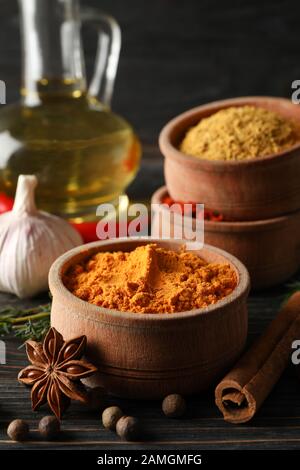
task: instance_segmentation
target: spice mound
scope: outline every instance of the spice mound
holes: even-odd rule
[[[180,150],[184,153],[195,157],[213,160],[227,160],[231,161],[255,158],[279,153],[287,149],[300,142],[300,128],[298,124],[266,109],[253,106],[242,106],[223,109],[208,117],[203,119],[195,126],[188,130],[180,146]]]
[[[227,264],[208,263],[194,253],[183,251],[177,252],[158,247],[155,243],[137,247],[133,252],[99,252],[88,259],[71,267],[65,274],[63,281],[65,285],[73,294],[81,299],[105,308],[138,313],[171,313],[185,311],[205,307],[218,301],[232,292],[237,284],[237,277],[235,271]]]

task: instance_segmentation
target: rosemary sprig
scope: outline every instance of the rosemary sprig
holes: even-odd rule
[[[287,287],[289,290],[288,294],[290,295],[300,290],[300,281],[298,280],[296,280],[287,284]]]
[[[285,305],[285,304],[293,294],[299,291],[300,291],[300,280],[298,279],[294,279],[296,280],[289,281],[289,282],[285,284],[286,290],[286,292],[283,298],[283,300],[282,304]]]
[[[39,341],[43,338],[50,326],[50,312],[51,304],[41,305],[40,306],[26,309],[22,309],[12,306],[6,306],[0,310],[0,336],[13,335],[20,338],[24,341],[29,339],[33,339]]]

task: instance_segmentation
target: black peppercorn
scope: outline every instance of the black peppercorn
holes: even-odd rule
[[[28,439],[29,433],[29,427],[26,421],[25,421],[21,419],[17,419],[12,421],[9,425],[7,429],[7,433],[10,438],[11,439],[15,441],[25,441]]]
[[[54,416],[45,416],[40,420],[38,428],[40,433],[43,438],[50,440],[56,438],[60,431],[60,423],[58,419]]]
[[[184,398],[180,395],[178,394],[171,394],[166,397],[165,398],[162,403],[162,409],[165,415],[170,418],[176,418],[180,417],[185,413],[186,409],[186,402]]]
[[[102,414],[102,420],[103,426],[107,429],[114,431],[115,431],[117,422],[123,415],[123,411],[118,407],[116,406],[112,406],[105,409]]]
[[[116,431],[118,435],[120,438],[128,441],[137,440],[139,436],[140,432],[140,424],[137,418],[129,416],[122,416],[118,421],[116,427]]]

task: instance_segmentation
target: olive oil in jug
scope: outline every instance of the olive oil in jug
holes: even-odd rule
[[[132,127],[122,118],[112,112],[108,106],[113,86],[112,66],[106,78],[107,70],[102,66],[101,74],[96,70],[92,89],[87,90],[85,80],[79,31],[80,25],[77,0],[20,0],[23,26],[24,72],[22,95],[22,103],[2,108],[0,114],[0,190],[13,197],[19,174],[36,174],[39,180],[37,199],[40,208],[74,220],[89,220],[96,216],[96,208],[100,203],[115,202],[133,179],[139,166],[140,146]],[[113,20],[109,18],[110,29],[115,31],[111,39],[111,49],[116,56],[116,45],[114,50],[113,42],[118,40],[118,28]],[[35,28],[36,38],[32,38],[32,29]],[[69,33],[65,36],[60,33],[64,30]],[[59,41],[54,34],[60,32]],[[116,71],[117,57],[114,57]]]

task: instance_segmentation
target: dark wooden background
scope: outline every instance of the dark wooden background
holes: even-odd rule
[[[218,99],[252,94],[290,96],[292,81],[300,77],[300,39],[299,25],[300,3],[296,0],[122,0],[81,0],[82,5],[97,7],[114,15],[121,25],[123,36],[123,44],[113,104],[113,108],[129,119],[137,130],[144,144],[156,145],[158,132],[164,123],[173,116],[193,106]],[[17,0],[0,0],[0,78],[7,82],[9,103],[17,99],[20,80],[20,46],[17,13]],[[88,72],[91,76],[96,39],[91,32],[84,30]]]
[[[244,95],[262,95],[291,96],[291,81],[300,78],[300,30],[299,25],[300,1],[258,0],[235,1],[231,0],[150,0],[86,0],[84,4],[98,7],[114,15],[120,23],[123,33],[123,45],[113,104],[113,109],[126,117],[136,128],[144,147],[144,156],[140,174],[129,190],[132,197],[149,197],[154,190],[163,183],[162,161],[157,148],[157,139],[160,128],[173,116],[193,106],[218,99]],[[82,448],[107,449],[111,448],[170,449],[294,449],[300,446],[300,386],[291,367],[285,374],[252,422],[245,425],[235,426],[224,423],[213,402],[213,391],[191,399],[187,416],[180,422],[167,420],[162,416],[159,403],[120,402],[126,412],[138,416],[144,421],[147,430],[145,442],[129,444],[120,442],[114,434],[105,431],[100,425],[99,416],[86,412],[76,405],[71,408],[63,423],[64,432],[59,442],[43,443],[36,432],[37,420],[47,412],[42,411],[35,415],[31,412],[27,390],[16,382],[16,373],[26,362],[23,349],[18,349],[19,343],[14,340],[8,340],[8,364],[0,367],[0,449],[31,448]],[[17,100],[20,81],[20,46],[16,0],[0,0],[0,79],[7,81],[8,103]],[[260,333],[275,314],[288,290],[284,285],[269,291],[250,296],[249,303],[249,343]],[[27,418],[34,430],[31,442],[26,444],[12,444],[6,437],[5,429],[10,420],[19,417]],[[96,39],[90,31],[84,31],[88,74],[91,76]],[[15,302],[13,298],[1,295],[0,305]]]

